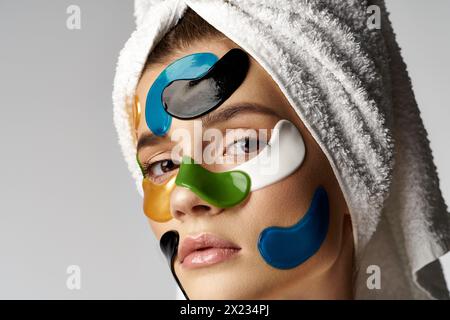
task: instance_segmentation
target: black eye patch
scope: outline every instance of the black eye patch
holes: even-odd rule
[[[178,79],[173,81],[163,89],[162,98],[163,105],[167,113],[176,118],[185,120],[190,119],[197,118],[217,108],[227,99],[231,96],[236,89],[242,84],[247,74],[249,66],[249,57],[242,49],[234,48],[229,51],[220,59],[204,74],[197,78],[191,79]]]

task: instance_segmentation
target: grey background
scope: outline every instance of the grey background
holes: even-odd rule
[[[168,299],[176,297],[175,285],[154,237],[141,210],[141,201],[121,155],[113,125],[111,94],[115,65],[119,51],[133,30],[132,1],[81,0],[77,1],[46,0],[34,1],[0,0],[0,180],[0,298],[78,299],[83,298]],[[447,98],[450,87],[449,60],[450,2],[446,0],[428,2],[416,0],[389,0],[387,4],[407,64],[431,143],[445,198],[450,200],[450,152],[448,147],[450,111]],[[66,288],[66,267],[73,264],[80,265],[82,272],[82,289],[71,291]],[[66,25],[66,9],[71,3],[81,7],[81,30],[67,30]]]

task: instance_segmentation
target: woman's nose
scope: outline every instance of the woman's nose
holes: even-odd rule
[[[173,217],[178,220],[183,221],[189,217],[205,215],[210,215],[210,216],[218,214],[223,211],[223,208],[219,208],[212,205],[203,200],[190,190],[187,188],[178,186],[171,192],[170,206],[170,210]]]

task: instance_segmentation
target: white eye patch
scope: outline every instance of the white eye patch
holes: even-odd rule
[[[278,122],[273,129],[272,135],[268,144],[258,155],[246,162],[239,165],[231,170],[235,171],[239,170],[248,174],[251,179],[251,192],[275,183],[285,178],[294,172],[303,162],[305,155],[305,147],[304,142],[300,133],[296,126],[288,120],[283,119]]]

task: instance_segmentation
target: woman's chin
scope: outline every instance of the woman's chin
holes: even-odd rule
[[[208,300],[225,300],[248,299],[258,299],[262,293],[261,287],[263,287],[264,277],[260,277],[260,282],[253,269],[247,268],[236,262],[220,266],[208,267],[192,270],[184,271],[180,279],[186,292],[190,299],[199,300],[203,299]]]
[[[262,292],[256,292],[254,287],[249,286],[248,285],[246,289],[239,286],[238,288],[231,283],[224,284],[220,283],[215,283],[215,285],[211,285],[212,283],[198,284],[191,286],[193,287],[185,288],[190,300],[246,300],[261,299]]]

